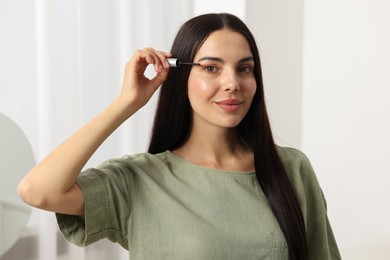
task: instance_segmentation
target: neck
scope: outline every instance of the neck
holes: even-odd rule
[[[188,139],[181,147],[173,151],[175,154],[195,164],[208,168],[232,171],[254,171],[253,155],[251,151],[246,147],[240,139],[235,128],[214,128],[212,129],[203,129],[200,131],[192,130]]]

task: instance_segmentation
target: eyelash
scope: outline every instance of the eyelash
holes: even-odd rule
[[[209,65],[206,66],[205,65],[203,69],[207,72],[213,73],[217,71],[219,69],[215,66]],[[210,70],[211,68],[212,70],[213,71]]]
[[[241,65],[243,66],[238,67],[237,71],[241,73],[251,73],[253,69],[252,66],[246,65]],[[202,68],[207,72],[212,73],[218,72],[217,71],[220,69],[216,66],[212,65],[207,65]],[[243,70],[244,68],[244,72]]]
[[[246,65],[242,65],[244,66],[241,66],[238,68],[239,72],[247,73],[251,73],[253,69],[252,66]],[[245,69],[245,71],[242,71],[242,69]]]

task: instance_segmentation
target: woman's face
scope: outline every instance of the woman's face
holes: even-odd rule
[[[193,127],[207,127],[211,126],[218,127],[231,128],[237,126],[245,116],[249,109],[256,90],[256,82],[253,71],[254,65],[254,59],[249,45],[245,37],[238,33],[227,29],[223,29],[214,32],[207,38],[195,56],[194,61],[202,66],[193,66],[188,79],[188,96],[193,112]]]

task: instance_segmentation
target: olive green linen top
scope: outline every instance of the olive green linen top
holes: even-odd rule
[[[98,167],[83,171],[77,180],[84,197],[85,215],[82,217],[57,214],[59,228],[67,240],[79,246],[85,246],[101,239],[106,238],[128,249],[131,260],[166,259],[222,260],[237,259],[269,259],[276,260],[288,258],[287,243],[258,183],[254,172],[238,172],[207,169],[193,164],[168,151],[155,155],[146,153],[133,155],[107,161]],[[277,147],[293,186],[297,193],[305,220],[310,259],[314,260],[341,259],[333,233],[327,217],[325,201],[320,187],[309,161],[305,155],[296,149]]]

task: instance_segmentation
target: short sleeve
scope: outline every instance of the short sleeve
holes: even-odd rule
[[[83,194],[84,200],[84,216],[75,216],[60,214],[56,214],[58,224],[59,228],[66,240],[78,246],[86,246],[99,240],[105,238],[118,243],[126,249],[128,249],[127,232],[127,224],[130,212],[129,205],[129,195],[131,173],[128,172],[124,166],[115,163],[107,162],[98,168],[94,168],[83,171],[77,179],[76,182],[79,186]]]
[[[337,244],[328,218],[326,201],[324,195],[312,166],[305,154],[298,150],[291,148],[279,148],[279,153],[286,169],[293,187],[297,194],[298,199],[301,205],[302,212],[305,220],[309,258],[315,260],[319,259],[324,260],[337,260],[341,258]]]
[[[306,215],[307,239],[308,243],[309,259],[336,260],[341,259],[339,251],[327,213],[327,207],[324,195],[314,171],[308,158],[303,153],[302,155],[300,173],[304,187],[306,202]]]

